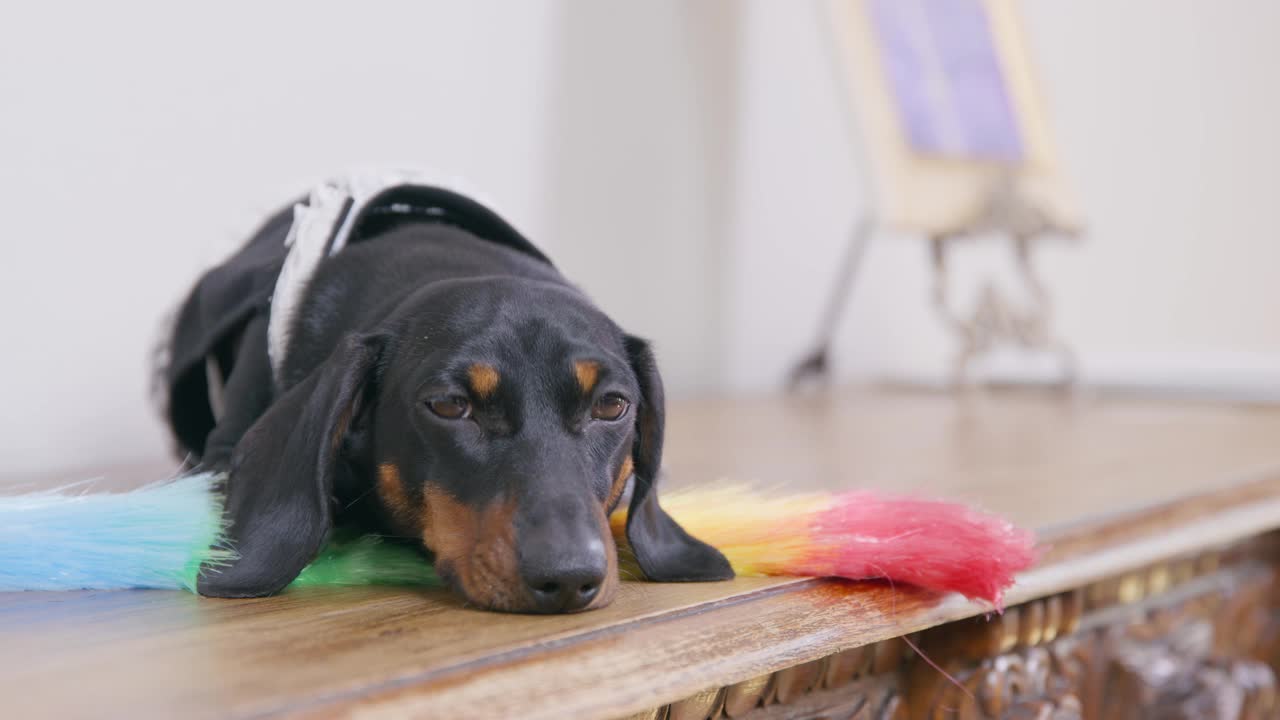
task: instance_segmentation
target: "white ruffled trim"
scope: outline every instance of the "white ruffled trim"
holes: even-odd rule
[[[294,219],[285,241],[289,248],[272,297],[268,328],[268,353],[274,377],[279,381],[290,338],[294,317],[308,282],[323,259],[337,253],[346,246],[354,221],[370,200],[389,188],[404,185],[418,185],[444,188],[480,201],[479,194],[463,190],[465,184],[457,178],[447,177],[420,170],[393,169],[357,171],[325,182],[312,189],[307,200],[294,206]],[[349,198],[352,203],[344,216],[343,210]]]

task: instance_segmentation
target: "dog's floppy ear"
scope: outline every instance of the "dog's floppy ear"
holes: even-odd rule
[[[663,387],[652,352],[645,341],[627,335],[625,345],[629,361],[639,381],[641,393],[636,422],[636,437],[633,451],[634,485],[626,525],[626,534],[640,568],[650,581],[668,582],[726,580],[735,576],[727,560],[718,550],[688,534],[659,506],[656,483],[661,462],[665,414]]]
[[[271,594],[283,589],[314,558],[332,527],[331,498],[345,435],[363,405],[371,401],[371,380],[385,341],[382,336],[348,336],[322,365],[276,400],[236,445],[227,488],[226,516],[230,523],[229,534],[239,558],[226,568],[205,568],[196,587],[202,595],[222,597],[253,597]]]

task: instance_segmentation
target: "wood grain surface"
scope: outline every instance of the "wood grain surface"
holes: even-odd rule
[[[386,588],[312,589],[261,600],[214,600],[161,591],[5,594],[0,604],[0,717],[258,717],[289,714],[334,717],[617,717],[865,644],[985,611],[975,604],[876,582],[743,578],[728,583],[673,585],[625,582],[616,602],[605,610],[560,617],[499,615],[468,609],[444,592]],[[998,394],[965,401],[930,393],[842,392],[828,397],[675,402],[670,411],[667,469],[671,486],[727,478],[789,489],[875,487],[971,501],[1037,529],[1052,542],[1041,565],[1021,578],[1011,602],[1039,597],[1170,556],[1180,549],[1224,543],[1280,526],[1280,409],[1108,400],[1068,401],[1036,394]]]

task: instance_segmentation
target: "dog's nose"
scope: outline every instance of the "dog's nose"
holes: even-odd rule
[[[601,508],[580,496],[547,495],[528,505],[523,511],[517,525],[520,578],[526,587],[527,611],[541,613],[562,613],[586,609],[600,594],[607,574],[606,541]]]
[[[521,574],[532,600],[534,612],[549,613],[571,612],[584,609],[596,598],[604,581],[607,567],[604,544],[599,537],[581,537],[570,539],[566,537],[560,544],[543,548],[544,552],[531,553],[522,559]]]
[[[595,599],[604,580],[604,567],[576,565],[556,569],[546,572],[535,572],[526,574],[524,579],[528,586],[538,612],[548,613],[571,612],[585,608]]]

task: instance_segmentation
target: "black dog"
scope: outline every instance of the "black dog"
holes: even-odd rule
[[[468,197],[430,185],[391,184],[360,202],[347,197],[332,227],[342,229],[342,250],[335,251],[336,232],[283,311],[282,268],[295,262],[297,221],[290,209],[277,214],[230,260],[205,274],[179,311],[163,372],[170,424],[181,450],[206,470],[228,471],[227,514],[239,561],[201,577],[198,588],[204,596],[257,597],[282,590],[316,554],[336,523],[355,523],[367,530],[421,539],[441,575],[473,604],[498,611],[566,612],[610,603],[618,583],[615,546],[606,519],[634,476],[626,536],[646,577],[656,581],[726,580],[733,574],[723,554],[690,536],[660,508],[654,487],[663,446],[664,390],[647,343],[625,333],[565,279],[539,251],[493,212]]]

